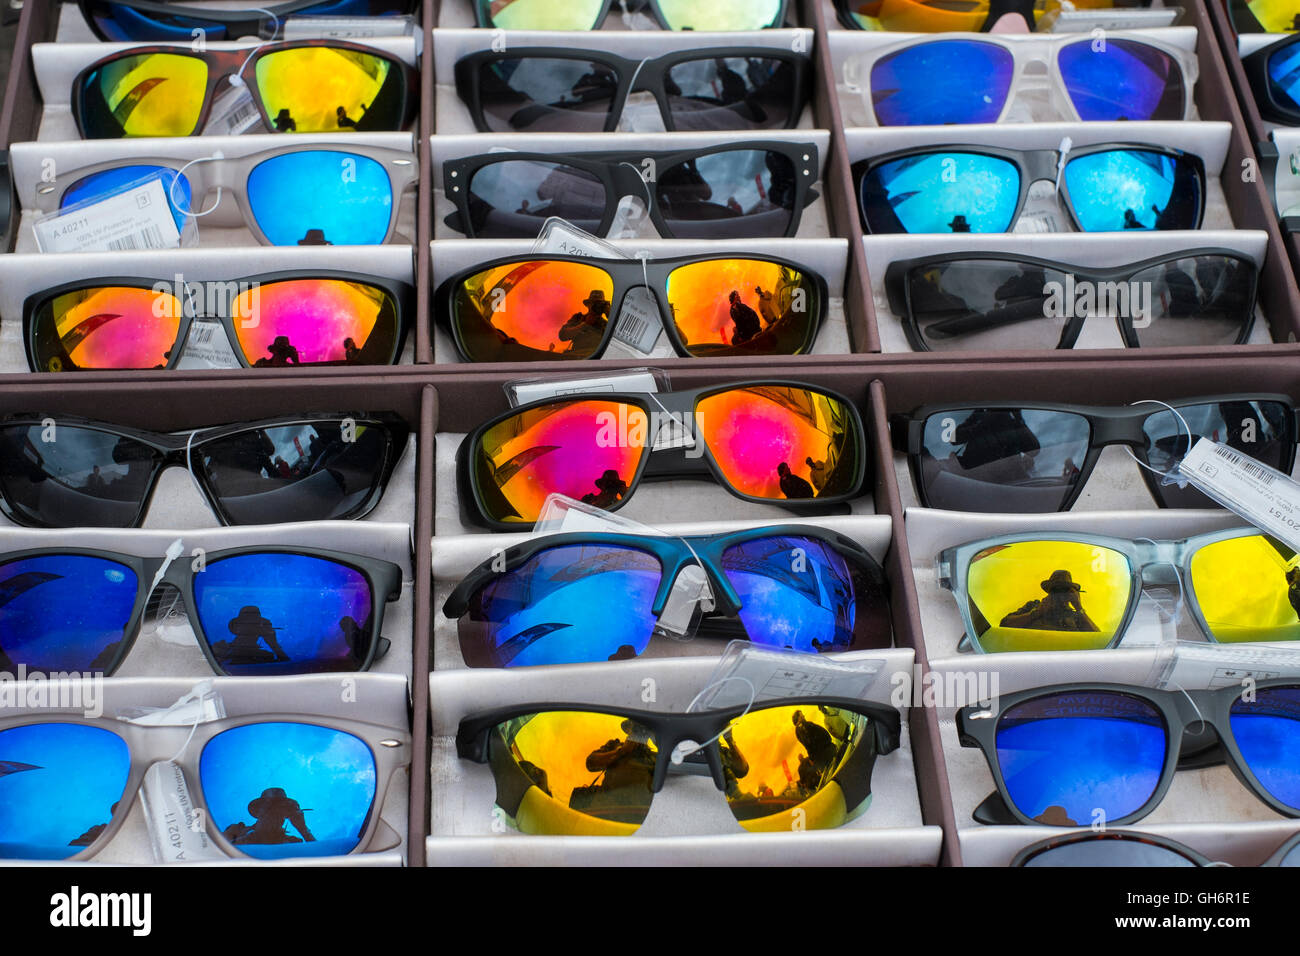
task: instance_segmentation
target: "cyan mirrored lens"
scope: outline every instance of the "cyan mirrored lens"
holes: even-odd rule
[[[472,597],[458,625],[462,653],[469,667],[508,667],[593,662],[632,658],[645,651],[655,624],[652,608],[663,572],[657,559],[648,553],[626,547],[594,544],[558,546],[538,552],[517,568],[498,574]],[[611,613],[610,599],[617,594],[617,613]]]
[[[250,210],[269,242],[274,245],[320,244],[363,245],[383,243],[387,235],[394,202],[393,188],[387,172],[378,161],[353,153],[324,150],[306,150],[273,157],[257,165],[248,176],[247,193]]]
[[[1135,41],[1109,38],[1100,44],[1090,38],[1062,47],[1058,55],[1058,65],[1069,96],[1083,121],[1147,120],[1181,120],[1184,114],[1185,90],[1182,71],[1176,59],[1158,48]]]
[[[1023,815],[1041,824],[1068,827],[1116,821],[1139,810],[1155,792],[1166,759],[1168,733],[1162,714],[1148,702],[1126,694],[1094,691],[1045,695],[1007,708],[997,723],[996,754],[1009,799]]]
[[[374,757],[365,741],[346,732],[308,724],[283,722],[252,724],[221,732],[206,745],[199,760],[200,781],[212,823],[242,853],[261,859],[344,855],[357,848],[369,822],[377,792],[377,773]]]
[[[1191,161],[1181,156],[1138,149],[1114,149],[1069,159],[1062,176],[1077,221],[1083,231],[1115,231],[1131,229],[1193,229],[1198,227],[1203,209],[1203,196],[1201,179]]]
[[[1291,43],[1273,52],[1267,59],[1266,70],[1270,92],[1278,106],[1292,110],[1300,110],[1300,44]]]
[[[271,552],[235,556],[212,561],[193,580],[199,618],[217,664],[232,675],[292,674],[356,670],[365,662],[375,638],[371,587],[359,570],[324,558]]]
[[[154,174],[159,174],[162,187],[167,194],[178,231],[184,227],[187,212],[192,211],[191,185],[187,177],[167,167],[148,165],[130,165],[107,170],[87,176],[75,182],[64,191],[59,208],[64,209],[80,202],[107,198],[113,193]]]
[[[1118,835],[1100,835],[1055,846],[1037,853],[1022,864],[1027,867],[1194,867],[1198,864],[1189,857],[1164,846],[1137,838],[1122,837]]]
[[[126,4],[101,0],[92,0],[85,6],[96,28],[106,40],[116,42],[191,42],[194,38],[193,31],[202,30],[206,41],[220,41],[228,38],[226,28],[219,23],[187,16],[137,10]]]
[[[129,776],[130,760],[127,744],[115,734],[101,728],[69,723],[50,723],[22,726],[0,731],[0,859],[64,859],[79,853],[97,839],[109,823],[123,794]]]
[[[9,561],[0,566],[0,673],[15,674],[19,665],[40,673],[101,671],[111,667],[120,653],[137,596],[138,582],[135,572],[125,565],[99,557],[76,555],[41,555]]]
[[[1014,71],[1014,58],[1009,51],[995,44],[968,40],[936,40],[915,45],[880,59],[872,67],[870,81],[871,98],[877,121],[882,126],[933,125],[996,122],[1006,101]]]
[[[975,153],[933,152],[888,161],[870,168],[862,179],[860,200],[869,231],[876,233],[926,233],[1005,232],[1011,227],[1020,201],[1020,174],[1015,164],[997,157]]]
[[[1300,810],[1300,687],[1258,688],[1253,701],[1238,699],[1232,705],[1229,719],[1233,738],[1246,764],[1264,789],[1275,799],[1294,810]]]

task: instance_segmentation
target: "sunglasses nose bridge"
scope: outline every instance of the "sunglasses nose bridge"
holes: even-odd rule
[[[1093,442],[1096,446],[1109,445],[1125,445],[1139,447],[1145,444],[1144,434],[1141,428],[1141,423],[1128,419],[1102,419],[1092,422]]]
[[[1058,150],[1036,150],[1025,153],[1024,158],[1027,186],[1039,181],[1056,182],[1058,165],[1061,159],[1061,155]]]

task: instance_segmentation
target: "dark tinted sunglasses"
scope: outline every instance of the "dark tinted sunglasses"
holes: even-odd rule
[[[622,196],[633,196],[644,201],[656,230],[665,238],[729,239],[795,236],[804,207],[817,196],[811,188],[818,176],[819,158],[816,145],[752,140],[684,151],[644,153],[601,152],[560,155],[525,151],[483,154],[445,162],[443,169],[444,190],[458,210],[444,220],[450,228],[477,238],[536,238],[546,218],[561,217],[590,233],[605,235],[611,227]]]
[[[640,61],[600,52],[548,47],[528,47],[501,52],[483,51],[462,58],[455,65],[456,87],[480,132],[591,132],[616,130],[629,95],[636,90],[653,94],[666,130],[734,130],[795,128],[809,94],[808,56],[775,48],[722,48],[686,50]]]
[[[1221,867],[1229,864],[1214,861],[1187,845],[1159,835],[1129,831],[1104,831],[1050,838],[1031,845],[1021,850],[1012,861],[1011,867]],[[1288,839],[1262,866],[1273,867],[1300,866],[1300,833]]]
[[[1295,126],[1300,123],[1300,33],[1282,38],[1243,58],[1242,63],[1260,113],[1264,120]]]
[[[1228,249],[1192,249],[1106,270],[1075,266],[1051,260],[992,252],[959,253],[892,262],[886,270],[885,286],[892,312],[901,318],[910,344],[917,351],[1053,349],[1074,347],[1087,318],[1113,317],[1126,347],[1201,346],[1240,344],[1248,340],[1254,324],[1258,271],[1254,262]]]
[[[407,443],[409,425],[395,414],[301,416],[230,425],[171,436],[75,418],[19,415],[0,421],[0,508],[15,523],[40,527],[137,527],[142,522],[162,472],[173,465],[191,471],[214,514],[222,524],[265,524],[364,517],[378,504]]]
[[[1069,509],[1076,502],[1106,445],[1127,444],[1140,461],[1161,473],[1169,473],[1188,451],[1195,438],[1208,437],[1289,474],[1294,464],[1297,438],[1296,411],[1288,396],[1240,396],[1171,401],[1182,420],[1162,404],[1150,403],[1121,407],[1040,404],[1026,405],[933,405],[891,419],[895,449],[907,453],[919,500],[926,507],[979,512],[1040,513]],[[1160,476],[1142,467],[1142,476],[1153,498],[1161,507],[1214,508],[1219,506],[1193,486],[1163,485]]]
[[[919,147],[857,161],[852,167],[864,230],[873,233],[975,233],[1011,231],[1025,205],[1032,182],[1057,181],[1063,204],[1077,230],[1089,232],[1135,229],[1199,229],[1205,206],[1205,169],[1200,157],[1164,147],[1132,144],[1100,144],[1072,149],[1063,157],[1059,150],[1015,150],[981,146]]]
[[[261,10],[228,10],[189,6],[156,0],[76,0],[86,21],[99,40],[118,42],[191,42],[195,30],[202,30],[207,41],[220,41],[249,37],[275,38],[284,28],[283,19],[291,16],[344,17],[406,15],[415,11],[420,0],[290,0],[281,3],[267,2]]]
[[[834,532],[810,526],[784,525],[713,535],[682,538],[598,533],[559,534],[533,539],[481,564],[456,586],[442,609],[447,618],[457,619],[462,656],[470,667],[511,667],[630,659],[646,651],[680,573],[689,565],[701,566],[708,578],[714,606],[701,621],[699,636],[728,640],[744,638],[758,645],[818,654],[891,646],[887,586],[881,566],[856,541]],[[609,595],[618,595],[617,614],[610,615]]]
[[[697,0],[628,0],[620,5],[628,11],[643,11],[652,16],[661,27],[668,30],[721,31],[742,31],[779,27],[784,21],[788,0],[710,0],[704,4]],[[601,26],[613,7],[614,0],[473,0],[478,26],[512,30],[555,30],[578,31],[597,29]]]

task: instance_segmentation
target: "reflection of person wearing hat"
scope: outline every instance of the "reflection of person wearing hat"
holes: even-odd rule
[[[632,798],[640,795],[644,801],[650,794],[656,760],[655,751],[647,744],[650,738],[648,730],[630,719],[625,719],[620,727],[627,738],[623,740],[613,738],[587,756],[586,769],[593,772],[604,771],[600,787],[603,791],[630,790],[626,797]]]
[[[628,493],[628,485],[622,480],[614,469],[607,469],[600,478],[596,479],[594,483],[599,492],[586,494],[581,499],[584,503],[593,505],[600,508],[610,508]]]
[[[1000,626],[1043,630],[1099,632],[1099,628],[1082,608],[1079,596],[1082,592],[1081,586],[1074,582],[1069,570],[1055,570],[1040,586],[1047,596],[1042,599],[1032,600],[1002,619]]]
[[[292,364],[297,365],[300,360],[298,350],[290,342],[287,336],[282,335],[276,337],[272,343],[267,349],[269,358],[261,358],[255,363],[257,367],[279,367]]]
[[[582,303],[586,308],[586,312],[573,314],[569,320],[559,329],[557,335],[560,340],[573,343],[572,350],[589,352],[598,346],[600,339],[603,338],[611,306],[603,290],[597,289],[592,291]]]
[[[954,218],[948,225],[953,233],[969,233],[972,231],[969,223],[964,215],[958,214]]]
[[[282,788],[275,787],[264,790],[261,796],[250,802],[248,812],[257,822],[251,827],[246,827],[231,838],[231,842],[237,844],[276,844],[314,842],[315,838],[307,826],[303,810],[295,799],[289,798]],[[285,831],[286,820],[302,834],[301,839]]]
[[[228,624],[228,629],[234,636],[234,641],[219,641],[214,643],[212,649],[217,660],[222,663],[260,663],[291,660],[279,644],[272,622],[263,616],[257,606],[245,606]],[[270,650],[263,649],[260,644],[263,640]]]
[[[734,325],[734,329],[732,337],[733,344],[740,344],[748,341],[760,332],[762,327],[759,315],[743,301],[738,291],[733,290],[729,294],[729,313]]]

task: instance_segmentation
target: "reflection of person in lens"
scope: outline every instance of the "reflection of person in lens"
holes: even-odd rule
[[[1007,468],[1016,461],[1025,478],[1030,476],[1033,464],[1033,454],[1041,450],[1041,445],[1033,431],[1024,421],[1022,412],[1018,410],[979,410],[973,412],[953,431],[954,444],[962,447],[954,456],[964,470],[969,471],[994,463]]]
[[[297,130],[296,122],[292,117],[288,109],[284,108],[279,111],[274,121],[275,129],[280,132],[289,132]]]
[[[948,225],[952,233],[969,233],[972,231],[967,219],[964,215],[959,214],[954,216],[953,220]]]
[[[611,305],[602,289],[593,290],[582,303],[586,308],[586,312],[575,312],[565,324],[558,330],[557,335],[560,341],[571,343],[569,350],[588,354],[598,347],[604,335],[609,316]]]
[[[773,292],[765,291],[759,286],[755,286],[755,293],[759,301],[759,311],[765,326],[769,328],[780,319],[780,310]]]
[[[810,470],[810,476],[811,482],[817,493],[820,494],[824,488],[826,483],[826,463],[824,460],[816,461],[809,455],[805,460]]]
[[[359,661],[364,659],[368,646],[365,631],[352,616],[344,616],[339,623],[339,628],[349,649],[349,653],[352,658]]]
[[[808,721],[801,710],[795,710],[792,717],[796,738],[805,749],[819,776],[833,767],[837,749],[831,734],[824,728]]]
[[[81,835],[69,842],[68,846],[87,847],[93,844],[102,834],[108,828],[108,821],[91,827]],[[116,814],[121,801],[112,803],[110,810],[110,821],[112,816]]]
[[[549,777],[545,770],[528,760],[521,759],[517,762],[519,767],[541,791],[553,797],[549,784]]]
[[[258,359],[254,367],[282,367],[290,365],[298,365],[300,361],[298,350],[291,343],[287,336],[280,335],[276,337],[268,348],[268,357]]]
[[[361,351],[357,346],[353,337],[346,337],[343,341],[343,348],[345,361],[349,363],[353,363],[359,360],[361,355]]]
[[[648,745],[648,732],[628,718],[622,722],[621,729],[627,735],[626,739],[613,738],[588,755],[585,764],[587,771],[601,772],[602,778],[587,791],[594,799],[596,793],[614,794],[625,789],[627,793],[621,794],[622,801],[633,795],[643,795],[641,799],[648,799],[657,756]]]
[[[738,291],[732,290],[729,294],[730,314],[734,327],[732,338],[733,344],[741,344],[750,340],[762,330],[762,325],[758,313],[744,303]]]
[[[1042,599],[1033,599],[1001,619],[1001,626],[1006,627],[1061,631],[1096,632],[1100,630],[1082,607],[1080,599],[1081,587],[1072,580],[1069,570],[1055,570],[1040,586],[1047,595]]]
[[[1171,316],[1193,316],[1199,313],[1200,300],[1193,277],[1171,262],[1166,266],[1163,277],[1168,293],[1166,309]]]
[[[608,469],[594,483],[599,492],[586,494],[581,499],[584,503],[589,504],[602,508],[610,508],[628,493],[628,485],[622,480],[614,469]]]
[[[289,661],[290,657],[284,652],[278,641],[272,622],[263,616],[257,606],[246,606],[228,624],[228,629],[234,636],[234,641],[216,641],[211,648],[219,663],[266,663],[274,661]],[[269,650],[263,648],[259,642],[264,642]]]
[[[786,462],[781,462],[777,468],[780,489],[787,499],[810,499],[816,497],[816,491],[806,480],[794,474]]]
[[[1294,567],[1287,570],[1285,577],[1288,585],[1288,600],[1299,617],[1300,615],[1300,567]]]
[[[254,844],[265,845],[314,842],[315,838],[308,827],[304,815],[306,811],[280,787],[265,789],[261,796],[250,802],[248,812],[257,822],[250,827],[240,821],[227,827],[223,834],[233,845]],[[291,824],[301,834],[301,838],[285,831],[286,822]]]
[[[1123,215],[1123,229],[1141,229],[1145,228],[1137,218],[1133,209],[1127,208]]]
[[[356,120],[350,119],[344,106],[339,105],[336,110],[337,125],[340,129],[345,128],[349,128],[356,129],[358,124]]]
[[[813,794],[819,789],[821,776],[812,760],[805,754],[801,753],[798,757],[797,776],[800,797],[805,798]]]
[[[750,765],[734,741],[732,731],[727,729],[718,744],[719,756],[723,771],[725,783],[725,792],[728,797],[733,799],[741,796],[739,779],[745,777],[749,773]]]

